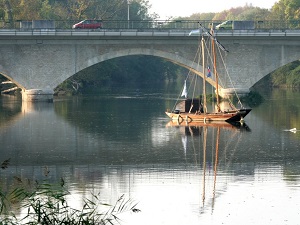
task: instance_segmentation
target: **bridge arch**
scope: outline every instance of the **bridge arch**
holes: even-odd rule
[[[155,49],[145,48],[131,48],[129,49],[115,50],[104,54],[91,57],[83,62],[82,61],[80,67],[76,69],[76,73],[82,70],[92,66],[99,63],[116,58],[137,55],[141,55],[152,56],[162,58],[166,60],[190,70],[196,74],[203,78],[203,74],[202,72],[203,68],[202,65],[198,65],[198,64],[186,58],[182,57],[175,53],[171,53]],[[215,87],[216,86],[216,82],[212,79],[210,78],[206,78],[207,80],[211,85]],[[64,77],[64,81],[75,74],[65,74],[68,75]]]
[[[25,89],[25,87],[19,83],[14,79],[8,75],[7,74],[6,72],[2,70],[4,68],[0,68],[1,70],[0,71],[0,75],[4,76],[6,78],[13,83],[18,87],[23,90]]]

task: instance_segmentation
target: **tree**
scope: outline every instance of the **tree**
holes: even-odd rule
[[[186,20],[213,20],[213,19],[215,15],[215,13],[195,13],[190,16],[188,17],[181,17],[175,19],[178,20],[176,19]]]
[[[247,8],[236,17],[236,19],[241,20],[266,20],[270,13],[271,13],[268,9],[264,9],[257,7],[250,7],[248,8]]]
[[[220,12],[215,15],[214,20],[266,20],[269,16],[272,13],[267,9],[263,9],[258,7],[254,7],[250,5],[246,5],[243,7],[231,8],[231,9]]]
[[[10,25],[10,27],[13,27],[13,12],[10,0],[3,0],[3,4],[6,14],[5,19],[8,19],[8,21]],[[2,12],[3,14],[3,11]]]
[[[137,1],[132,1],[131,5],[130,16],[133,20],[151,20],[152,18],[150,14],[149,16],[148,9],[150,8],[149,1],[145,0],[135,0]]]
[[[28,20],[47,19],[58,20],[56,19],[65,20],[99,19],[108,20],[127,20],[127,0],[0,0],[0,16],[6,19],[13,24],[13,20]],[[153,17],[147,13],[150,6],[148,0],[130,0],[130,17],[134,20],[139,20],[152,19]]]
[[[272,8],[272,15],[274,19],[283,20],[290,20],[299,19],[300,17],[300,0],[281,0],[277,2],[276,2]]]

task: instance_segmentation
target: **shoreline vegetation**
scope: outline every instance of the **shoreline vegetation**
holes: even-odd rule
[[[51,172],[47,167],[43,167],[43,180],[32,180],[22,177],[16,176],[12,177],[13,183],[6,188],[0,187],[0,225],[4,224],[9,225],[25,224],[36,225],[40,224],[49,225],[67,224],[72,225],[82,224],[93,225],[120,224],[121,221],[119,217],[122,213],[130,212],[137,213],[141,211],[141,210],[137,208],[137,203],[123,195],[119,197],[113,205],[102,202],[100,194],[91,193],[91,199],[87,198],[82,199],[83,204],[81,208],[75,208],[68,200],[70,194],[67,185],[62,177],[60,179],[57,183],[51,182],[48,176]],[[3,171],[8,168],[11,160],[7,159],[0,164]],[[19,215],[15,215],[16,211]]]

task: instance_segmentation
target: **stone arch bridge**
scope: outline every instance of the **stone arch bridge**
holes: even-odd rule
[[[48,30],[32,30],[28,31],[16,30],[0,30],[0,73],[6,77],[22,89],[22,98],[29,101],[40,100],[53,100],[53,89],[65,80],[79,71],[98,63],[121,56],[138,55],[148,55],[160,57],[190,69],[203,77],[202,68],[193,63],[199,40],[199,36],[189,36],[189,31],[152,31],[146,32],[133,30],[119,31],[108,31],[102,30],[98,31]],[[232,93],[234,87],[238,94],[247,93],[253,85],[269,73],[286,64],[300,58],[300,31],[294,30],[287,31],[277,30],[269,31],[247,30],[220,31],[216,34],[219,41],[230,51],[226,56],[226,62],[231,81],[227,79],[221,80],[221,94],[225,96]],[[209,79],[210,84],[215,85],[214,81]]]

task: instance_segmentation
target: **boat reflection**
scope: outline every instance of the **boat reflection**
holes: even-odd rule
[[[230,122],[232,123],[221,121],[213,121],[205,123],[203,122],[192,122],[188,123],[184,122],[179,123],[178,121],[169,121],[166,125],[166,127],[182,127],[182,128],[187,131],[185,132],[187,135],[191,135],[192,134],[191,131],[199,130],[201,127],[201,129],[204,127],[210,127],[226,129],[233,130],[247,131],[250,132],[251,130],[249,126],[245,123],[235,122]]]
[[[221,154],[222,169],[219,171],[222,173],[228,168],[232,158],[238,147],[240,136],[244,131],[249,132],[251,130],[246,124],[221,122],[205,123],[198,122],[184,123],[178,123],[171,121],[165,126],[171,128],[178,128],[181,136],[185,157],[188,153],[188,143],[190,140],[193,151],[196,166],[202,169],[202,204],[201,214],[209,208],[213,211],[214,209],[216,197],[218,196],[217,186],[219,163]],[[222,180],[219,185],[227,185]],[[221,187],[222,193],[227,187]],[[195,149],[196,145],[200,149]],[[194,143],[198,142],[198,145]]]

